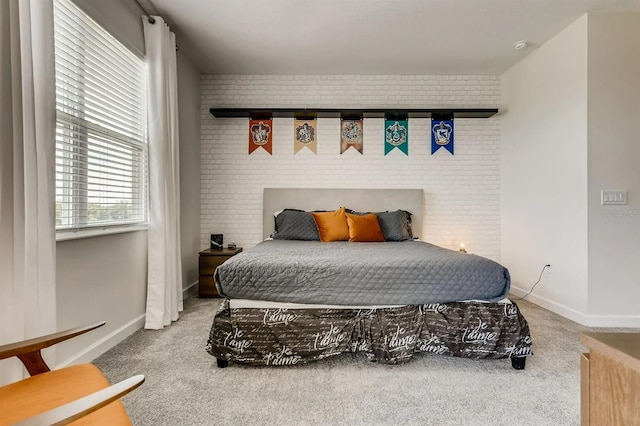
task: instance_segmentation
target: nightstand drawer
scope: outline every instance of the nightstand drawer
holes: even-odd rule
[[[207,275],[213,276],[214,270],[232,256],[200,256],[199,261],[199,275],[209,276]]]
[[[199,276],[199,297],[220,297],[216,289],[214,281],[213,276]]]

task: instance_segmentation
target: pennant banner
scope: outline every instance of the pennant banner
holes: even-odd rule
[[[445,120],[431,119],[431,151],[432,155],[439,149],[443,147],[453,155],[454,153],[454,126],[453,119]]]
[[[298,153],[301,149],[305,147],[309,148],[312,152],[317,154],[317,138],[316,121],[315,119],[303,120],[296,119],[294,122],[294,154]]]
[[[343,119],[341,122],[341,137],[340,154],[342,154],[348,149],[353,147],[356,150],[361,154],[363,154],[363,119]]]
[[[395,148],[396,148],[408,155],[408,119],[394,120],[385,119],[385,155]]]
[[[273,125],[271,119],[249,119],[249,146],[248,151],[250,155],[257,149],[261,147],[267,151],[272,156],[272,131]]]

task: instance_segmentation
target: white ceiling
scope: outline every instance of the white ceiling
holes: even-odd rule
[[[147,0],[147,4],[165,19],[179,35],[179,46],[204,74],[500,74],[586,12],[598,10],[629,11],[640,12],[640,0]],[[527,40],[530,47],[517,51],[511,46],[518,40]]]

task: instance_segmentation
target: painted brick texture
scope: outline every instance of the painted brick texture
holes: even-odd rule
[[[476,107],[495,107],[500,104],[500,86],[498,76],[280,76],[256,75],[203,75],[201,83],[201,247],[209,247],[209,233],[224,233],[225,244],[234,239],[239,246],[249,247],[258,243],[262,236],[262,192],[264,187],[339,188],[422,188],[424,192],[425,223],[423,230],[414,230],[422,239],[455,250],[463,241],[471,252],[499,260],[500,252],[500,128],[498,116],[487,119],[458,119],[455,123],[455,157],[442,148],[434,155],[430,154],[429,119],[409,119],[409,156],[395,149],[384,157],[383,119],[364,119],[364,155],[350,149],[340,156],[339,119],[318,118],[318,149],[317,156],[305,148],[293,155],[293,119],[274,118],[273,156],[260,149],[248,156],[248,120],[236,118],[215,119],[208,113],[211,107],[272,108],[305,107],[309,108]],[[326,206],[331,210],[340,206]]]

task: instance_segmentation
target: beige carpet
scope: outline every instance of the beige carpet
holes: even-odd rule
[[[373,425],[419,424],[424,425],[579,425],[579,354],[586,349],[579,343],[579,333],[588,329],[525,301],[517,302],[530,325],[535,354],[528,359],[526,370],[513,370],[509,360],[468,360],[443,356],[418,354],[409,363],[393,366],[371,363],[362,355],[348,354],[306,365],[291,367],[247,367],[231,364],[227,369],[217,369],[215,359],[204,350],[217,299],[187,299],[185,310],[177,323],[162,331],[141,330],[97,359],[94,363],[114,382],[138,373],[146,375],[146,383],[123,400],[135,425],[324,425],[328,424]]]

